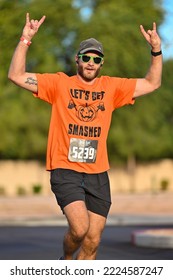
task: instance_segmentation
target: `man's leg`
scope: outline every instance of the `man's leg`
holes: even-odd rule
[[[77,257],[78,260],[92,260],[96,259],[97,251],[100,241],[103,230],[105,226],[106,220],[106,218],[102,216],[89,211],[88,210],[89,220],[89,227],[88,231],[83,240],[78,254]]]
[[[71,203],[64,207],[64,214],[65,214],[69,224],[69,228],[68,231],[64,237],[64,241],[63,245],[64,249],[64,258],[68,260],[73,259],[73,255],[81,245],[82,242],[89,228],[89,218],[88,211],[85,205],[84,201],[76,201]]]

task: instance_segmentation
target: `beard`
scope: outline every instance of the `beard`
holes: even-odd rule
[[[88,68],[88,70],[81,65],[78,65],[78,73],[82,78],[84,80],[87,82],[89,82],[93,80],[98,76],[100,71],[100,67],[96,70],[91,70],[91,72]]]

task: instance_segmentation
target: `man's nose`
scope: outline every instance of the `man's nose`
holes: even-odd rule
[[[94,65],[94,62],[92,58],[91,58],[88,63],[91,65]]]

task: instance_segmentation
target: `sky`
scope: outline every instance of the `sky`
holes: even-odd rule
[[[161,35],[162,41],[162,47],[163,55],[164,59],[173,59],[173,1],[171,0],[163,0],[163,6],[165,10],[166,14],[165,19],[162,25],[160,26],[159,33]]]

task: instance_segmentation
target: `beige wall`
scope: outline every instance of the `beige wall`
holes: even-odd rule
[[[110,172],[110,180],[113,192],[148,192],[158,192],[161,188],[161,181],[166,180],[168,183],[168,190],[173,191],[173,161],[171,160],[165,160],[167,159],[155,163],[143,165],[137,165],[131,173],[131,174],[125,170],[121,169],[111,169]]]
[[[49,174],[50,173],[45,170],[45,166],[36,161],[0,161],[0,188],[4,188],[6,193],[6,194],[11,196],[16,195],[17,191],[20,187],[25,189],[27,194],[32,194],[32,187],[37,184],[40,184],[43,188],[43,189],[42,193],[46,195],[50,192],[49,181]]]
[[[141,165],[137,165],[131,174],[124,169],[117,168],[113,168],[109,171],[111,187],[112,193],[119,192],[156,192],[160,190],[162,180],[166,179],[169,183],[168,187],[170,191],[173,191],[173,161],[169,160],[164,160],[153,164]],[[0,190],[4,189],[6,194],[6,195],[13,196],[17,194],[17,190],[21,187],[26,190],[26,194],[32,194],[32,187],[37,184],[40,184],[43,188],[42,194],[46,195],[50,194],[49,172],[45,171],[45,166],[36,161],[0,161]]]

